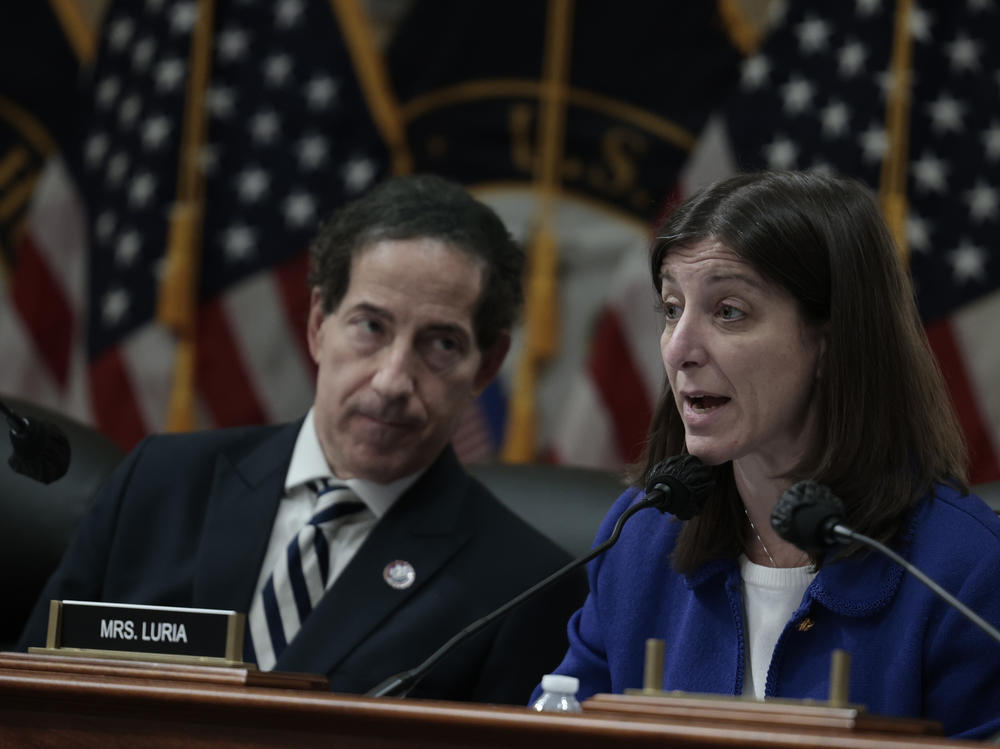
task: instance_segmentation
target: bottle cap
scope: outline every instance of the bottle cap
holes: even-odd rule
[[[575,694],[579,688],[579,679],[573,676],[553,674],[548,674],[543,676],[541,682],[542,690],[546,692],[554,692],[568,694]]]

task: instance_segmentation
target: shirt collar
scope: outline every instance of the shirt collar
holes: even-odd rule
[[[395,502],[422,474],[423,470],[386,484],[379,483],[368,479],[355,478],[343,480],[336,476],[330,468],[321,447],[315,427],[314,409],[310,408],[303,421],[296,440],[284,485],[286,494],[309,481],[324,478],[331,478],[347,485],[379,519],[381,518]]]

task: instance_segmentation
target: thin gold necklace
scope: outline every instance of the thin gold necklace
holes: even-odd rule
[[[764,543],[753,522],[745,505],[743,505],[744,511],[750,526],[757,540],[767,556],[770,562],[772,567],[777,568],[777,564]]]

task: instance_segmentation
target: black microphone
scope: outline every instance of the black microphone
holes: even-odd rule
[[[6,416],[10,429],[9,436],[14,451],[8,459],[8,463],[15,472],[47,484],[59,479],[67,472],[70,460],[70,446],[67,438],[60,428],[54,424],[35,418],[29,419],[18,414],[0,400],[0,411]]]
[[[826,486],[813,481],[801,481],[783,493],[771,514],[771,524],[780,537],[812,555],[841,542],[835,531],[843,519],[844,509],[842,501]]]
[[[560,580],[571,572],[601,554],[617,542],[624,524],[634,513],[652,506],[662,512],[670,512],[682,519],[687,519],[700,512],[713,485],[714,478],[711,469],[690,454],[666,458],[648,473],[644,499],[628,508],[619,516],[608,539],[583,556],[569,563],[490,613],[470,624],[451,638],[415,668],[390,676],[365,694],[370,697],[405,697],[438,662],[467,639],[526,600]],[[680,513],[684,513],[688,516],[681,518]]]
[[[714,487],[715,477],[712,468],[691,455],[680,455],[666,458],[651,469],[646,478],[645,499],[659,498],[658,502],[652,505],[662,512],[669,512],[681,520],[688,520],[701,513],[709,495]]]
[[[854,530],[843,524],[844,509],[842,501],[826,486],[813,481],[803,481],[794,485],[783,493],[771,514],[771,524],[780,537],[809,553],[815,553],[839,544],[857,542],[876,550],[886,556],[920,581],[933,592],[975,624],[996,641],[1000,643],[1000,632],[990,624],[896,552],[883,544]]]

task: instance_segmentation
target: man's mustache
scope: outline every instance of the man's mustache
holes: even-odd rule
[[[384,402],[373,402],[370,398],[361,402],[353,409],[355,413],[371,419],[398,426],[415,426],[421,423],[422,419],[417,415],[408,411],[407,403],[398,401]]]

